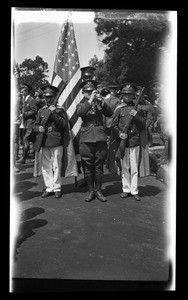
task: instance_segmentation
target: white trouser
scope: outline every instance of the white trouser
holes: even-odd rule
[[[52,192],[61,191],[61,169],[62,161],[61,163],[63,152],[63,146],[59,146],[55,147],[42,147],[42,171],[43,177],[47,192]]]
[[[122,186],[123,192],[130,193],[133,195],[139,194],[138,193],[138,163],[140,146],[138,146],[136,147],[127,148],[126,147],[125,152],[123,159],[121,160],[122,172]]]

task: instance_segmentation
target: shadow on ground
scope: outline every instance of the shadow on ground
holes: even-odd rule
[[[35,207],[24,210],[21,214],[21,218],[18,230],[18,234],[15,240],[14,253],[14,261],[17,261],[18,249],[23,242],[29,237],[35,234],[36,233],[32,230],[43,226],[44,226],[48,223],[47,220],[43,219],[37,219],[29,220],[37,215],[45,212],[45,211],[43,208],[39,207]]]
[[[29,181],[20,181],[15,184],[14,191],[15,195],[18,196],[19,200],[21,201],[25,201],[31,199],[35,197],[41,196],[41,192],[37,191],[30,191],[31,188],[38,185],[39,184]],[[16,195],[17,194],[19,195]]]

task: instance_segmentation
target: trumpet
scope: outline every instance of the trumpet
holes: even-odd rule
[[[96,104],[100,104],[104,101],[104,97],[109,94],[110,94],[110,92],[107,88],[103,87],[105,88],[99,89],[101,90],[97,89],[92,92],[92,98]]]
[[[97,97],[101,98],[102,96],[102,98],[106,96],[112,92],[106,87],[102,87],[104,88],[98,89],[96,90],[97,94]]]

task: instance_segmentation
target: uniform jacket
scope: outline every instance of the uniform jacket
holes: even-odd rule
[[[105,130],[103,123],[103,116],[111,116],[113,112],[107,103],[104,102],[104,106],[94,105],[96,106],[94,106],[88,102],[88,100],[84,98],[82,102],[78,104],[76,108],[77,114],[81,117],[83,122],[81,128],[80,138],[80,142],[91,142],[106,141],[106,137]]]
[[[34,100],[37,107],[37,111],[44,106],[44,100],[41,98],[40,97],[36,97]]]
[[[33,97],[29,95],[24,102],[23,110],[24,124],[25,128],[28,130],[32,130],[34,128],[35,124],[36,117],[37,111],[37,107],[35,101]]]
[[[140,131],[145,128],[145,120],[143,111],[140,109],[137,113],[132,119],[128,132],[128,136],[126,140],[126,147],[135,147],[140,145]],[[129,113],[134,107],[133,103],[129,105],[128,105],[124,103],[124,105],[122,105],[115,110],[112,123],[112,127],[115,134],[118,139],[120,134],[121,133],[122,133],[127,124],[130,117],[131,117]]]
[[[110,97],[104,100],[110,107],[112,109],[113,113],[118,104],[120,104],[120,100],[116,97],[112,95],[110,95]],[[105,125],[106,128],[111,128],[111,124],[113,119],[113,115],[109,117],[104,117]]]
[[[63,139],[64,129],[66,122],[65,115],[62,107],[56,107],[56,108],[51,114],[46,124],[45,129],[42,145],[42,146],[49,147],[54,147],[58,146],[63,145]],[[46,105],[45,106],[38,110],[37,118],[35,124],[35,131],[39,133],[39,126],[42,126],[43,123],[48,109]]]
[[[61,176],[68,177],[74,176],[74,177],[78,176],[78,171],[75,152],[72,139],[68,118],[67,114],[64,108],[58,106],[54,112],[51,115],[46,125],[46,130],[44,136],[43,146],[51,146],[53,147],[61,145],[63,146],[63,152],[61,172]],[[47,110],[47,106],[44,106],[38,111],[37,118],[35,125],[36,132],[39,132],[38,129],[41,124],[43,119],[45,115],[45,111]],[[48,132],[48,127],[52,127],[52,131]]]
[[[148,143],[146,131],[146,128],[144,127],[145,121],[143,117],[144,113],[142,112],[140,107],[139,106],[138,111],[139,111],[134,118],[135,118],[134,123],[133,123],[131,128],[134,132],[134,135],[130,134],[129,141],[127,144],[128,146],[131,145],[140,146],[139,158],[138,165],[138,172],[139,177],[144,177],[150,175],[149,155],[148,150]],[[114,131],[111,132],[110,143],[107,160],[107,167],[111,173],[114,173],[120,175],[121,173],[121,164],[120,160],[115,157],[116,152],[119,145],[120,139],[116,137],[118,136],[121,131],[118,126],[118,129]],[[118,109],[118,106],[114,114],[114,118],[119,119],[124,117],[119,114],[124,115],[125,113],[125,109],[122,109],[126,106],[124,104],[120,104]],[[139,128],[136,130],[134,129],[135,126]],[[115,125],[117,121],[115,119]],[[133,108],[132,106],[131,109]],[[141,114],[142,116],[139,115]],[[138,137],[139,134],[139,139]]]

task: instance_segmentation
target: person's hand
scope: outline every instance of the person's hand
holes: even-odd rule
[[[41,133],[45,131],[45,128],[43,126],[39,126],[39,132],[41,132]]]
[[[134,109],[133,109],[129,112],[131,116],[135,116],[137,113],[138,112]]]
[[[120,138],[124,140],[126,139],[128,135],[125,133],[120,133]]]
[[[53,112],[56,108],[54,105],[50,105],[48,108],[49,110]]]
[[[91,104],[94,99],[96,94],[96,90],[93,90],[89,99],[88,102]]]
[[[48,127],[48,132],[49,134],[52,130],[52,127],[50,127],[52,126]]]

